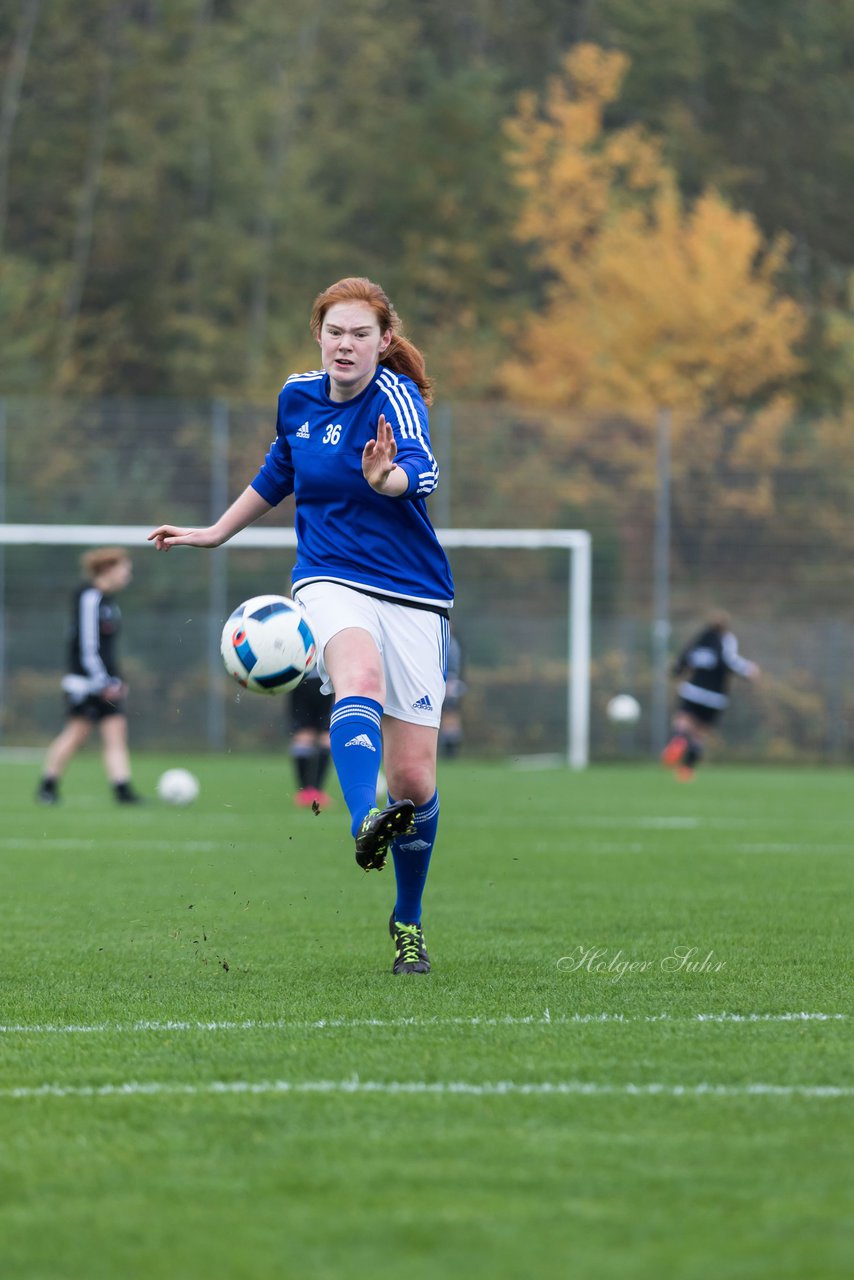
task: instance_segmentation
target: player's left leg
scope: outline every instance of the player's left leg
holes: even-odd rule
[[[56,804],[59,799],[59,783],[68,764],[74,755],[86,742],[91,732],[92,722],[82,714],[71,714],[63,729],[51,743],[46,754],[42,777],[37,793],[37,799],[43,804]]]
[[[691,782],[695,776],[695,772],[703,757],[711,720],[715,713],[709,711],[702,714],[709,718],[708,723],[705,718],[701,719],[699,715],[686,714],[685,718],[686,728],[686,745],[676,772],[677,779],[682,782]]]
[[[104,769],[113,787],[116,800],[120,803],[139,803],[140,797],[131,786],[131,770],[127,739],[127,721],[124,713],[105,714],[99,723],[102,740]]]
[[[383,728],[389,796],[407,795],[412,798],[415,806],[413,831],[397,837],[392,845],[397,891],[394,920],[420,926],[423,893],[438,829],[440,804],[436,784],[436,762],[438,730],[428,726],[417,725],[386,717]]]
[[[679,767],[677,771],[677,778],[681,781],[685,782],[693,780],[695,772],[702,760],[705,749],[705,743],[703,737],[699,734],[694,734],[689,739]]]
[[[420,931],[422,897],[438,829],[439,798],[436,786],[437,757],[442,704],[445,693],[449,631],[448,619],[439,613],[389,605],[384,620],[386,631],[385,660],[387,681],[386,712],[383,723],[384,760],[390,798],[406,795],[414,801],[413,830],[398,836],[391,844],[398,891],[392,919],[393,935],[396,928],[416,931],[407,941],[408,956],[400,960],[400,937],[394,936],[398,955],[395,972],[426,972],[427,960]]]

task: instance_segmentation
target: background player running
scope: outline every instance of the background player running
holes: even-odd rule
[[[684,678],[678,686],[679,703],[672,719],[672,736],[662,754],[663,763],[674,768],[680,781],[691,781],[702,757],[709,732],[718,721],[729,703],[728,687],[733,674],[749,679],[758,679],[761,670],[755,663],[739,655],[737,640],[731,629],[729,614],[718,610],[710,616],[703,627],[678,656],[673,668],[673,676]]]

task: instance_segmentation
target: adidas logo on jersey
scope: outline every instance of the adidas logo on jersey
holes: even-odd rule
[[[429,696],[426,693],[425,695],[412,704],[412,709],[418,711],[433,711],[433,705]]]
[[[296,438],[308,439],[310,436],[309,422],[307,421],[301,425],[296,433]]]
[[[345,748],[355,746],[359,746],[367,748],[375,753],[376,749],[366,734],[359,734],[352,739],[345,743]]]

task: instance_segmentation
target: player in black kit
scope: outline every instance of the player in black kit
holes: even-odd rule
[[[335,695],[321,692],[321,680],[315,667],[290,694],[291,743],[290,748],[298,789],[294,798],[296,805],[305,807],[327,808],[332,801],[323,787],[330,761],[330,717]]]
[[[675,770],[678,779],[685,782],[693,780],[695,770],[702,757],[707,736],[729,703],[728,687],[732,674],[754,680],[761,674],[757,664],[739,655],[737,639],[731,629],[730,618],[726,613],[719,611],[711,615],[702,629],[681,652],[674,665],[672,675],[683,678],[678,686],[679,703],[672,720],[672,736],[662,754],[662,762]]]
[[[98,724],[102,738],[104,767],[118,803],[137,803],[140,798],[132,787],[124,700],[128,692],[117,663],[117,643],[120,627],[120,612],[112,595],[125,588],[131,580],[132,568],[128,554],[121,548],[105,547],[88,551],[80,561],[87,580],[73,595],[67,672],[61,683],[66,696],[68,721],[48,749],[36,798],[43,804],[56,804],[59,799],[59,780],[72,757],[89,738],[93,725]]]

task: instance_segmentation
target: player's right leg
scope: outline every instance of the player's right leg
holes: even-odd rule
[[[376,805],[377,781],[382,761],[382,721],[386,691],[377,600],[339,584],[321,582],[309,584],[297,592],[301,603],[306,607],[318,645],[317,665],[324,693],[334,689],[336,700],[331,710],[329,731],[331,755],[351,818],[351,832],[356,842],[356,861],[365,870],[382,869],[390,841],[411,826],[413,806],[405,800],[381,810]]]
[[[358,865],[366,871],[383,869],[389,847],[397,837],[414,833],[415,806],[410,799],[391,803],[382,810],[374,806],[365,817],[355,835],[356,839],[355,857]]]
[[[351,832],[355,840],[356,862],[365,870],[382,869],[390,841],[411,828],[414,806],[406,799],[380,810],[376,805],[377,780],[382,759],[382,723],[385,682],[380,652],[373,635],[366,629],[354,626],[338,632],[325,645],[322,662],[338,695],[330,716],[330,750],[351,819]]]

